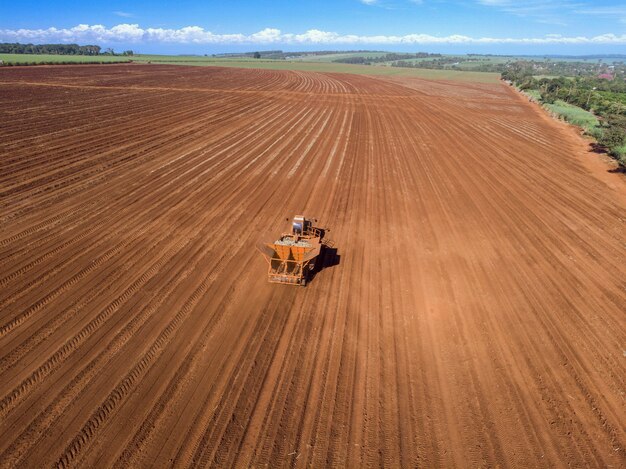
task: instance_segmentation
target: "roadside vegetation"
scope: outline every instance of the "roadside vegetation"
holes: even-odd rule
[[[622,168],[626,168],[626,82],[622,76],[623,72],[622,67],[612,67],[610,71],[596,75],[550,78],[538,78],[533,76],[534,68],[527,63],[521,62],[502,73],[502,78],[528,94],[549,110],[565,120],[581,127],[613,156]]]
[[[583,128],[587,134],[597,137],[601,134],[600,122],[594,114],[590,112],[561,100],[556,100],[552,103],[544,103],[544,107],[554,114],[562,118],[568,122]],[[538,100],[542,100],[540,92]]]

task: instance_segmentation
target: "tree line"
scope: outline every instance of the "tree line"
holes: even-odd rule
[[[112,48],[108,48],[103,51],[101,47],[97,45],[86,45],[82,46],[77,44],[37,44],[5,43],[0,43],[0,53],[11,54],[37,54],[60,55],[77,55],[96,56],[101,55],[124,56],[134,56],[133,50],[127,50],[117,54]]]
[[[370,57],[362,56],[346,57],[333,60],[333,62],[340,63],[355,64],[370,65],[373,63],[379,63],[397,61],[419,58],[437,57],[441,57],[441,54],[431,54],[423,52],[416,53],[388,53],[383,55]]]
[[[622,78],[615,78],[611,80],[590,76],[540,78],[533,76],[534,69],[523,63],[519,63],[502,73],[502,79],[509,81],[523,91],[534,91],[539,94],[541,103],[552,104],[559,101],[579,107],[596,115],[600,122],[600,128],[593,135],[622,166],[626,168],[626,81]]]
[[[0,53],[19,54],[41,54],[64,55],[99,55],[101,51],[101,47],[97,45],[89,45],[81,46],[77,44],[31,44],[9,43],[0,43]]]
[[[432,69],[446,69],[501,73],[518,71],[520,67],[534,75],[546,75],[574,77],[579,76],[591,77],[603,74],[617,79],[626,77],[626,65],[622,62],[615,62],[611,64],[604,62],[600,58],[597,62],[583,61],[567,61],[555,59],[532,60],[516,60],[512,58],[505,61],[499,61],[497,56],[479,55],[472,55],[468,56],[443,56],[429,60],[415,61],[398,60],[390,64],[395,67],[402,67]]]

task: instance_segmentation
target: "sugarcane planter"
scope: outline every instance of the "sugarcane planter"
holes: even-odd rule
[[[308,219],[300,215],[293,217],[291,232],[282,234],[275,242],[264,244],[258,247],[268,263],[268,282],[305,286],[315,269],[316,264],[322,256],[323,250],[326,245],[324,239],[325,229],[313,226],[313,222],[318,220]]]

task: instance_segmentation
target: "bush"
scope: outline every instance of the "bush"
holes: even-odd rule
[[[590,127],[592,128],[585,129],[585,133],[590,136],[594,138],[597,142],[601,139],[603,133],[601,128],[599,127]]]
[[[605,129],[604,130],[600,138],[599,143],[600,143],[613,151],[615,149],[622,147],[626,142],[626,130],[616,126],[612,126]]]
[[[621,167],[626,169],[626,145],[623,145],[623,146],[612,149],[611,154],[617,161],[618,163]]]

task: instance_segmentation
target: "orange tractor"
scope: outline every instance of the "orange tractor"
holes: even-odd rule
[[[315,268],[316,260],[320,257],[326,244],[323,238],[326,230],[313,226],[313,220],[308,219],[301,215],[293,217],[291,232],[282,234],[279,239],[272,243],[263,244],[259,249],[264,256],[268,263],[268,278],[270,282],[277,283],[298,285],[305,286]]]

